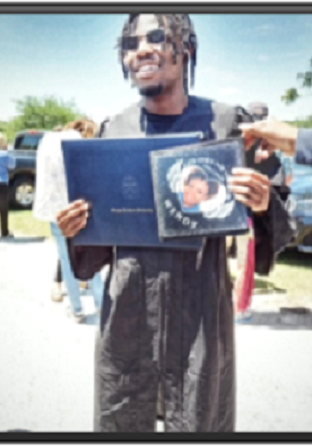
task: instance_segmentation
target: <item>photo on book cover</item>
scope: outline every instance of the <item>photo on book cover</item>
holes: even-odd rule
[[[161,238],[198,235],[232,235],[247,232],[247,210],[241,203],[237,202],[229,187],[228,181],[233,167],[243,166],[244,160],[243,151],[240,140],[226,140],[221,142],[207,142],[194,145],[192,150],[190,147],[169,149],[151,153],[151,160],[153,176],[154,192],[158,220],[159,234]]]

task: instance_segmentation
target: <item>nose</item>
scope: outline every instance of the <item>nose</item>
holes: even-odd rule
[[[139,38],[139,43],[137,51],[137,55],[140,56],[147,55],[145,54],[150,54],[154,51],[153,50],[151,46],[147,41],[146,38],[141,38],[140,40]]]

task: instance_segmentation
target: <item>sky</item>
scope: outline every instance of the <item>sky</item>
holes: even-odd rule
[[[52,95],[64,101],[74,101],[80,111],[99,122],[107,116],[113,115],[138,99],[138,92],[124,79],[115,46],[126,18],[126,14],[57,14],[53,15],[43,14],[0,14],[0,120],[9,119],[16,114],[14,99],[19,99],[30,95],[40,97]],[[288,88],[299,86],[296,78],[298,71],[307,71],[312,57],[312,14],[191,14],[199,42],[195,87],[189,93],[235,105],[239,104],[246,107],[251,101],[264,101],[269,105],[270,115],[283,120],[300,119],[312,114],[312,94],[287,107],[280,99]]]

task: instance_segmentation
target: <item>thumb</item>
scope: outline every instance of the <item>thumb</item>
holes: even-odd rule
[[[271,154],[267,151],[260,148],[256,150],[255,155],[255,163],[259,164],[260,163],[263,161],[268,159],[270,155]]]

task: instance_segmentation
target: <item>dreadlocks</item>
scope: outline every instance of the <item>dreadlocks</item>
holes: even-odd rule
[[[185,93],[188,94],[188,73],[189,61],[190,63],[190,84],[192,88],[194,86],[197,49],[198,45],[196,36],[193,25],[188,14],[156,14],[159,26],[164,28],[167,23],[167,30],[172,43],[173,51],[173,62],[176,63],[177,55],[179,51],[177,43],[177,37],[182,39],[183,48],[182,52],[187,56],[184,63],[183,81]],[[122,32],[122,37],[129,36],[135,27],[140,14],[130,14],[129,17],[124,25]],[[121,42],[122,38],[120,38],[117,45],[119,50],[119,59],[122,65],[123,74],[125,79],[128,79],[128,71],[123,62],[125,53],[122,49]]]

